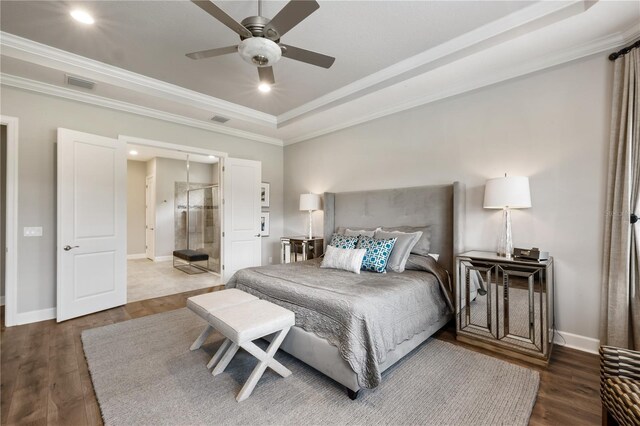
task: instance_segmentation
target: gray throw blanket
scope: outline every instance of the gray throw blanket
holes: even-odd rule
[[[364,388],[374,388],[380,383],[381,375],[379,367],[385,360],[388,352],[394,350],[397,345],[422,332],[451,313],[447,301],[450,290],[447,272],[434,261],[425,260],[411,263],[411,267],[418,270],[407,270],[401,274],[391,272],[384,274],[365,272],[359,274],[333,269],[319,269],[320,259],[311,261],[244,269],[237,272],[227,283],[227,287],[234,287],[289,309],[295,313],[297,326],[322,338],[338,348],[341,355],[349,364],[358,377],[359,385]]]

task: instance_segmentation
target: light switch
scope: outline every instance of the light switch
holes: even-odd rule
[[[43,228],[41,227],[24,227],[23,235],[26,237],[41,237],[43,234]]]

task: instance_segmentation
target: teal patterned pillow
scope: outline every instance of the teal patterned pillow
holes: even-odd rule
[[[358,242],[358,236],[347,236],[339,234],[333,234],[329,244],[334,247],[342,249],[355,249]]]
[[[358,249],[366,249],[367,251],[363,259],[362,268],[364,270],[381,273],[385,273],[388,259],[396,242],[397,238],[385,239],[377,239],[370,237],[360,236],[357,246]]]

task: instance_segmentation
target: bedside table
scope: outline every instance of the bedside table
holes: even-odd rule
[[[530,261],[501,257],[492,252],[470,251],[456,256],[456,332],[458,340],[541,365],[548,365],[553,345],[554,309],[554,283],[553,258],[543,261]]]
[[[323,254],[324,248],[324,239],[319,237],[308,238],[308,237],[297,236],[295,237],[281,237],[281,262],[286,263],[309,260],[319,257]]]

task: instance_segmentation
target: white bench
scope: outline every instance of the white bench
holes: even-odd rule
[[[214,311],[254,300],[259,300],[257,297],[236,289],[227,289],[219,291],[202,294],[188,298],[187,303],[187,307],[206,321],[208,321],[208,315]],[[196,350],[200,348],[214,329],[211,325],[207,325],[203,331],[191,346],[190,350]],[[210,368],[214,361],[213,357],[206,368]]]
[[[191,347],[192,351],[199,348],[214,328],[226,337],[223,343],[207,365],[208,368],[213,367],[212,375],[218,375],[224,371],[240,347],[241,347],[260,361],[253,371],[236,398],[239,403],[249,397],[267,367],[272,369],[283,377],[289,376],[292,372],[273,358],[280,345],[295,322],[295,316],[293,312],[269,302],[257,298],[235,289],[230,289],[189,298],[187,306],[202,317],[204,310],[208,312],[206,318],[208,325]],[[276,334],[266,351],[257,346],[253,341],[274,333]],[[221,294],[234,290],[233,294]],[[200,296],[210,296],[205,299]],[[244,295],[248,296],[252,299],[247,299]],[[197,297],[201,298],[192,301]]]

